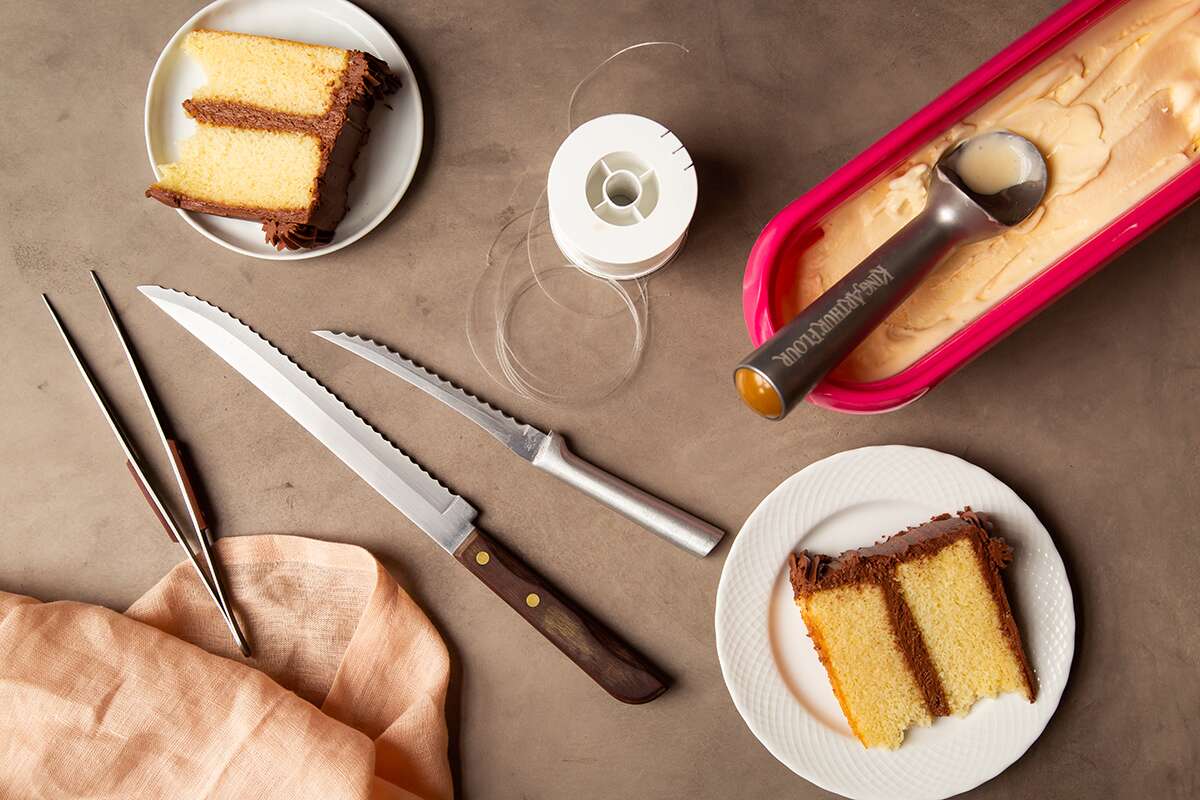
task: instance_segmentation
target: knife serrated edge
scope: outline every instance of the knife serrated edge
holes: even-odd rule
[[[247,331],[259,340],[297,371],[311,384],[333,400],[368,430],[395,455],[415,469],[444,495],[444,506],[440,512],[446,516],[457,503],[460,507],[458,515],[467,523],[462,534],[464,539],[471,528],[470,522],[477,512],[465,499],[458,495],[391,441],[335,393],[325,386],[286,353],[278,348],[268,339],[245,322],[221,308],[190,293],[155,285],[144,285],[137,288],[150,299],[154,301],[153,291],[185,297],[214,311]],[[435,508],[437,504],[421,492],[413,489]],[[452,552],[453,548],[441,543]],[[398,509],[407,514],[404,509]],[[403,482],[408,483],[397,476]]]
[[[313,334],[340,346],[345,342],[350,342],[370,351],[387,361],[400,365],[414,373],[416,378],[424,381],[425,385],[412,381],[408,381],[437,399],[445,401],[438,392],[458,398],[492,421],[496,427],[491,429],[477,419],[467,417],[478,424],[519,455],[531,462],[548,434],[532,425],[525,423],[418,363],[375,340],[355,334],[325,330],[314,330]],[[504,433],[511,434],[516,440],[501,438]],[[406,376],[396,375],[406,380]]]

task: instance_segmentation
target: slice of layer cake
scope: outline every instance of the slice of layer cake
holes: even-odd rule
[[[797,605],[844,714],[854,734],[865,747],[898,748],[908,727],[930,724],[935,716],[965,715],[978,699],[1016,691],[1032,703],[1037,692],[998,570],[1011,562],[1012,551],[1002,539],[990,535],[991,525],[986,517],[967,508],[956,516],[944,515],[888,538],[874,546],[845,552],[837,557],[804,553],[789,557],[789,573]]]
[[[198,212],[261,221],[268,242],[279,249],[309,247],[328,243],[347,210],[347,188],[353,176],[353,164],[368,133],[367,118],[375,102],[400,86],[384,62],[365,53],[254,35],[198,29],[186,35],[184,51],[201,63],[208,81],[182,106],[197,123],[195,135],[181,142],[178,162],[160,165],[161,178],[145,194],[168,205]]]

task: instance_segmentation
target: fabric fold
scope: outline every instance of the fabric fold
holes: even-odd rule
[[[0,783],[5,797],[68,798],[202,797],[221,798],[451,798],[444,705],[449,673],[447,649],[427,617],[371,555],[359,547],[288,536],[251,536],[219,540],[217,550],[236,609],[255,650],[252,660],[239,656],[218,613],[187,562],[177,566],[123,615],[104,608],[74,602],[43,602],[0,591]]]

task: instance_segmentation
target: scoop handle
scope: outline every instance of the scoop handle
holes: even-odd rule
[[[927,208],[819,297],[735,367],[735,382],[743,399],[756,413],[771,419],[781,419],[815,387],[828,372],[838,365],[879,323],[907,297],[926,274],[965,239],[954,219],[942,220],[934,208]]]

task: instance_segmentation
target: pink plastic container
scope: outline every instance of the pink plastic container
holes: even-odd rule
[[[789,204],[766,225],[750,253],[743,283],[743,311],[752,342],[757,347],[789,320],[779,318],[779,304],[794,282],[800,255],[817,237],[820,221],[837,207],[1013,83],[1126,0],[1073,0],[977,69],[808,192]],[[817,405],[848,413],[876,413],[895,410],[921,397],[939,382],[983,352],[1200,196],[1200,166],[1197,162],[925,356],[895,376],[871,383],[852,383],[825,379],[806,399]]]

